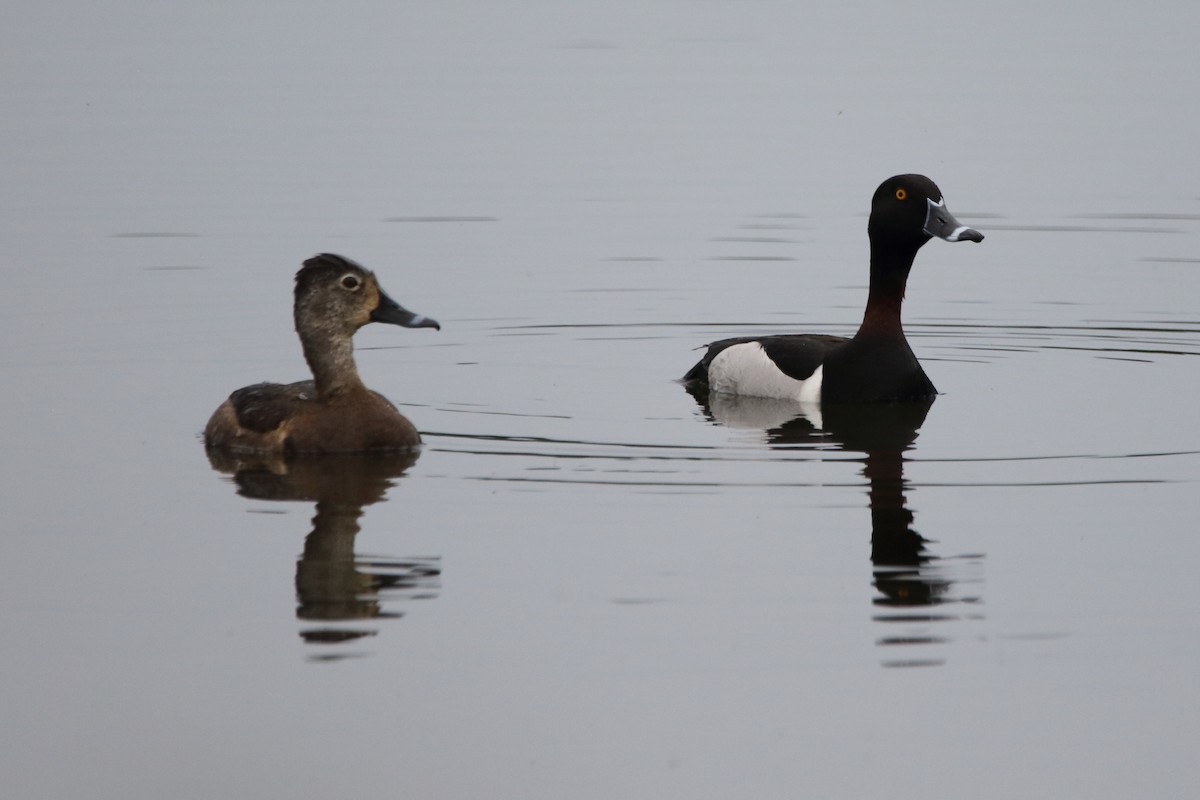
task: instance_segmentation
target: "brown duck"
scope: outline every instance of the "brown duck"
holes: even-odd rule
[[[371,322],[382,322],[412,328],[441,328],[435,320],[407,311],[386,294],[371,271],[344,257],[323,253],[306,261],[295,277],[294,323],[314,379],[289,384],[259,383],[235,391],[213,414],[204,431],[205,446],[233,453],[291,455],[368,451],[394,451],[414,448],[422,442],[416,428],[384,396],[365,387],[354,362],[352,337],[358,329]]]

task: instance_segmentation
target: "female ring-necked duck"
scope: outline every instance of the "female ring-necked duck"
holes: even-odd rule
[[[984,240],[980,232],[960,224],[948,210],[938,187],[925,175],[898,175],[883,182],[874,194],[868,228],[870,243],[870,289],[863,321],[854,338],[803,334],[732,338],[711,343],[705,355],[683,378],[686,383],[707,384],[709,391],[811,402],[901,402],[932,398],[937,392],[915,357],[905,337],[901,322],[901,308],[907,278],[918,249],[935,236],[951,242]]]
[[[322,254],[305,261],[295,278],[294,320],[305,358],[315,379],[288,384],[260,383],[237,390],[212,414],[204,433],[206,446],[238,453],[302,454],[409,449],[421,444],[418,431],[385,397],[365,387],[358,374],[353,357],[353,333],[370,322],[383,322],[411,328],[441,328],[435,320],[413,313],[401,307],[382,290],[374,274],[357,263],[337,255]]]

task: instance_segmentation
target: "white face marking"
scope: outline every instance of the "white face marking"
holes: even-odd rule
[[[936,229],[931,230],[931,222],[936,219],[937,210],[944,209],[945,205],[944,200],[940,201],[935,201],[931,198],[927,198],[927,214],[923,232],[931,236],[937,236]]]
[[[807,380],[797,380],[786,375],[769,358],[761,344],[756,341],[729,346],[715,357],[708,367],[709,386],[712,391],[730,394],[783,399],[809,403],[819,403],[823,369],[819,367]]]

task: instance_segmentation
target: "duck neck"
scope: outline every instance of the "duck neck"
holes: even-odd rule
[[[916,255],[916,249],[897,252],[891,249],[876,248],[873,243],[871,255],[869,295],[863,321],[857,336],[893,335],[903,336],[901,309],[905,293],[907,279]]]
[[[300,333],[305,358],[313,374],[319,398],[326,399],[364,386],[357,372],[353,354],[352,338],[348,336],[334,336]]]

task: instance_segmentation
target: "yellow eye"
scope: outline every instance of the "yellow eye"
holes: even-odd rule
[[[903,188],[897,188],[895,194],[896,199],[901,201],[905,200],[907,196],[907,191]]]

